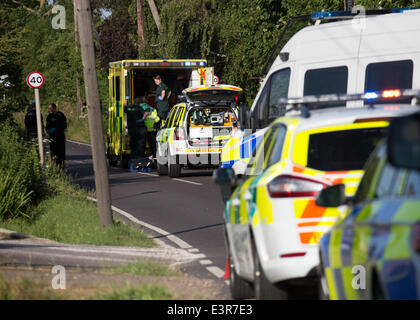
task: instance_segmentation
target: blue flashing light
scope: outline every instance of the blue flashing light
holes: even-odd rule
[[[366,100],[370,100],[378,98],[378,94],[375,92],[366,92],[364,96]]]
[[[191,62],[190,61],[186,61],[184,64],[185,66],[190,67],[191,66]]]
[[[203,61],[202,60],[199,64],[201,65],[199,66],[204,66],[207,64]]]
[[[320,12],[315,12],[311,14],[310,18],[314,20],[326,18],[341,17],[346,16],[350,16],[352,15],[351,11],[322,11]]]
[[[417,8],[402,8],[394,9],[396,8],[392,9],[391,8],[391,13],[401,13],[407,11],[408,11],[415,9],[419,9]]]

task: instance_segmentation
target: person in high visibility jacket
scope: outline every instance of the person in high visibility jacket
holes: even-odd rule
[[[160,125],[159,123],[160,119],[155,108],[151,107],[147,102],[147,97],[142,95],[141,99],[142,103],[141,102],[140,107],[142,107],[144,111],[148,113],[147,117],[145,119],[145,123],[147,130],[146,134],[146,138],[150,147],[152,154],[155,159],[156,155],[156,137],[157,131]]]

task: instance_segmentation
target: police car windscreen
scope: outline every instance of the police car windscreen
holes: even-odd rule
[[[358,129],[339,131],[321,133],[309,135],[309,141],[307,167],[319,170],[328,171],[362,170],[370,154],[374,149],[376,145],[385,133],[386,128],[369,128],[367,129]]]

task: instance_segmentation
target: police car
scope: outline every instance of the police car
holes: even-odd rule
[[[187,88],[183,92],[186,101],[179,103],[172,108],[163,128],[157,133],[157,171],[159,175],[168,175],[173,178],[180,176],[182,167],[194,168],[199,167],[218,167],[220,163],[220,155],[221,149],[225,142],[230,139],[237,126],[238,111],[237,106],[238,97],[242,92],[241,88],[230,85],[219,85],[201,86]]]
[[[388,139],[379,145],[368,161],[365,174],[355,196],[350,199],[344,197],[342,184],[322,190],[317,197],[317,203],[330,209],[345,203],[349,204],[346,214],[342,216],[332,229],[320,239],[320,266],[322,297],[333,299],[420,299],[420,113],[396,119],[390,125]]]
[[[227,250],[230,268],[230,280],[231,292],[234,299],[255,297],[261,299],[300,297],[307,293],[313,293],[312,297],[316,296],[317,277],[315,272],[319,262],[318,242],[323,233],[329,230],[342,212],[342,208],[321,208],[315,204],[315,195],[321,190],[334,184],[344,184],[344,193],[349,197],[354,194],[363,175],[363,168],[366,160],[384,134],[391,118],[408,112],[413,106],[398,106],[377,104],[373,106],[360,108],[344,108],[346,101],[364,100],[373,103],[405,95],[399,89],[381,92],[370,92],[362,95],[306,97],[299,99],[287,99],[291,106],[284,117],[280,117],[269,126],[258,148],[247,175],[243,177],[235,176],[232,168],[222,168],[214,172],[214,181],[223,186],[229,185],[221,191],[227,200],[224,212]],[[326,101],[334,101],[342,107],[325,108]],[[230,197],[225,196],[228,189],[234,190]],[[311,110],[307,108],[311,103],[315,103]]]

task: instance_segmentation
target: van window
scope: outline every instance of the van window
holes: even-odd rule
[[[267,167],[269,167],[275,164],[280,161],[285,138],[286,136],[287,129],[284,125],[280,125],[276,131],[274,140],[275,139],[272,143],[271,149],[270,149],[268,155],[267,153],[268,158]]]
[[[343,94],[347,93],[348,71],[347,66],[337,66],[339,67],[334,67],[318,69],[307,70],[305,74],[304,85],[304,95],[312,95],[331,94],[336,93]]]
[[[291,71],[290,68],[286,68],[275,73],[271,77],[270,89],[269,106],[269,118],[274,117],[278,117],[282,115],[281,109],[278,105],[278,100],[281,98],[287,98],[288,96],[290,76]]]
[[[386,163],[381,172],[378,184],[377,184],[375,192],[375,198],[380,198],[384,197],[391,196],[396,181],[398,170],[394,167],[388,163]]]
[[[413,60],[400,60],[402,61],[397,61],[376,63],[372,63],[368,65],[366,69],[365,79],[365,91],[380,91],[390,89],[412,89],[413,67]]]
[[[358,129],[319,133],[310,135],[309,140],[307,166],[314,169],[326,171],[362,170],[366,161],[378,142],[383,136],[385,132],[386,128],[368,128],[366,129]]]
[[[405,187],[404,194],[410,196],[420,196],[420,172],[414,170],[410,170],[407,177],[407,181]]]
[[[256,106],[254,110],[253,117],[254,120],[258,120],[258,123],[253,123],[253,127],[257,128],[261,128],[265,126],[261,123],[261,120],[265,118],[266,117],[264,117],[268,108],[267,109],[268,95],[268,89],[270,82],[270,80],[268,80],[259,98]],[[268,112],[267,115],[268,117]]]
[[[386,152],[386,147],[382,140],[378,145],[375,151],[370,156],[366,164],[366,170],[360,183],[355,195],[354,200],[355,204],[363,202],[369,200],[369,193],[372,186],[374,176],[383,167],[379,166],[381,159],[385,156]]]

